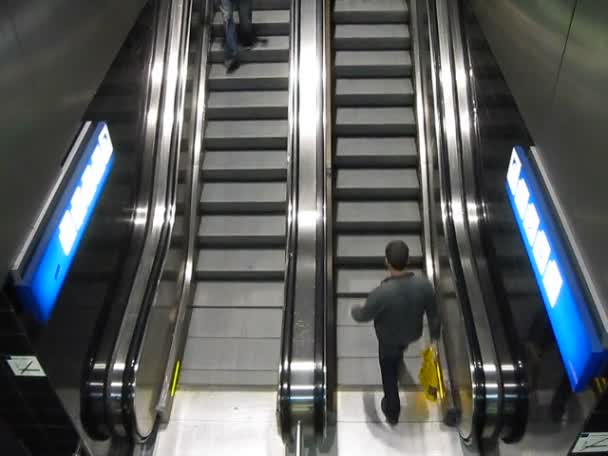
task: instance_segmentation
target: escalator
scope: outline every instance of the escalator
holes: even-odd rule
[[[337,309],[338,387],[380,387],[381,381],[377,363],[377,342],[371,325],[356,324],[350,315],[350,307],[363,303],[369,291],[376,287],[386,275],[384,263],[384,248],[391,239],[403,239],[410,248],[409,268],[419,273],[423,271],[423,230],[418,151],[416,141],[416,124],[408,6],[405,2],[385,1],[371,3],[338,1],[334,4],[334,103],[335,107],[334,188],[335,297]],[[408,349],[405,359],[407,370],[415,376],[420,366],[420,351],[430,341],[426,328],[423,338]],[[409,378],[405,387],[415,387],[413,380]]]
[[[362,304],[369,292],[385,277],[384,248],[391,239],[403,239],[410,248],[410,270],[427,275],[435,287],[444,324],[440,346],[449,393],[442,405],[443,419],[457,426],[463,443],[478,450],[501,435],[512,439],[507,422],[514,413],[521,394],[520,384],[512,381],[512,360],[501,319],[480,238],[481,207],[472,205],[476,185],[467,129],[473,125],[473,111],[468,109],[459,73],[463,67],[458,5],[439,1],[382,1],[373,3],[336,0],[333,4],[333,131],[332,135],[334,300],[336,308],[336,385],[339,390],[381,390],[381,381],[377,364],[377,342],[371,325],[360,325],[351,319],[350,307]],[[399,380],[404,389],[416,392],[421,350],[430,343],[426,324],[422,338],[406,350],[404,360],[406,375]]]
[[[202,164],[200,170],[200,191],[197,217],[200,221],[195,239],[194,293],[191,322],[183,360],[180,385],[196,387],[214,385],[242,387],[275,385],[278,360],[284,290],[287,194],[287,167],[290,1],[254,1],[253,23],[260,40],[252,50],[241,50],[241,67],[233,73],[227,75],[223,62],[223,22],[219,12],[215,13],[208,69],[208,93]]]

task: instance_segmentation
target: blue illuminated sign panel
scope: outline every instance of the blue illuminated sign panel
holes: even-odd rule
[[[578,391],[583,390],[603,366],[608,357],[606,350],[602,344],[566,249],[544,192],[523,148],[517,146],[513,150],[508,170],[506,188],[508,197],[537,281],[559,348],[563,362],[573,390]]]
[[[38,245],[18,287],[19,292],[25,299],[25,304],[38,320],[44,322],[50,318],[54,306],[97,202],[102,191],[113,162],[113,147],[108,128],[105,123],[99,123],[94,129],[90,138],[84,145],[77,164],[55,207]]]

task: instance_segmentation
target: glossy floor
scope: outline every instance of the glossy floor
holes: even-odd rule
[[[156,447],[155,456],[191,456],[205,454],[217,456],[244,454],[251,456],[277,456],[287,454],[277,431],[274,413],[275,405],[275,391],[184,390],[177,393],[171,422],[160,435]],[[341,391],[338,395],[338,425],[331,433],[326,449],[308,450],[307,455],[372,455],[383,456],[404,455],[462,455],[457,432],[440,424],[437,408],[427,403],[419,392],[402,392],[402,412],[400,422],[396,427],[390,427],[381,419],[380,404],[381,393],[373,391]]]

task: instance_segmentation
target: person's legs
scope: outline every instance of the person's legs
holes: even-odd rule
[[[223,17],[225,33],[224,44],[224,58],[226,66],[229,68],[238,60],[238,41],[236,28],[233,15],[234,9],[233,4],[233,0],[220,0],[220,10]]]
[[[403,354],[403,348],[395,347],[384,347],[380,346],[379,353],[379,358],[383,387],[384,393],[384,397],[382,401],[382,409],[389,423],[394,424],[398,422],[400,411],[400,404],[398,382],[399,372],[399,368]]]
[[[246,47],[254,45],[256,41],[256,37],[252,20],[252,0],[239,0],[239,39],[241,44]]]

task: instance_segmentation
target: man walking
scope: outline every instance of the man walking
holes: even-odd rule
[[[385,250],[385,262],[389,276],[375,289],[370,293],[364,305],[351,308],[352,318],[359,322],[373,321],[379,344],[379,359],[384,395],[381,404],[382,411],[391,425],[399,423],[400,403],[398,385],[399,368],[403,363],[403,354],[407,347],[422,336],[423,326],[423,316],[426,312],[432,340],[437,340],[440,333],[440,322],[433,287],[427,278],[406,270],[409,257],[409,247],[402,241],[390,241]]]
[[[252,19],[252,0],[219,0],[219,4],[223,19],[225,32],[224,43],[224,61],[227,73],[233,73],[239,66],[239,43],[246,48],[250,48],[254,46],[257,40],[253,26]],[[239,14],[239,23],[238,32],[234,19],[234,7],[238,8]]]

